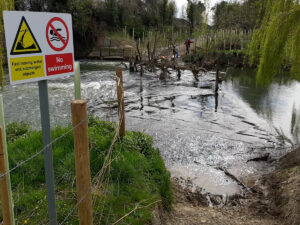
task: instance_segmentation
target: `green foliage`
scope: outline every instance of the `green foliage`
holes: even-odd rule
[[[73,24],[74,41],[75,57],[83,57],[89,54],[97,41],[97,38],[105,36],[105,31],[114,32],[118,31],[125,26],[127,27],[127,32],[135,29],[135,38],[142,37],[142,33],[150,29],[149,27],[161,28],[172,25],[175,18],[175,10],[176,12],[175,2],[171,0],[116,0],[103,0],[99,1],[89,0],[59,0],[61,1],[53,0],[17,0],[15,4],[18,10],[43,11],[70,13],[72,14]]]
[[[72,14],[73,29],[74,39],[74,47],[76,56],[84,56],[88,54],[92,49],[95,42],[95,38],[97,34],[97,32],[94,26],[95,19],[94,18],[95,9],[95,5],[93,0],[83,0],[85,1],[77,0],[59,0],[61,1],[53,0],[16,0],[15,3],[15,8],[18,10],[42,11],[59,12],[64,13],[68,13]]]
[[[203,24],[204,23],[204,19],[202,15],[206,8],[205,9],[205,5],[201,2],[196,0],[193,0],[195,1],[189,0],[188,3],[186,11],[188,20],[190,27],[190,34],[192,34],[194,30],[194,27],[198,25],[199,26]]]
[[[255,0],[247,0],[242,3],[238,2],[229,2],[223,1],[219,3],[213,8],[215,13],[214,16],[214,27],[217,29],[237,29],[250,30],[254,28],[259,17],[260,9],[260,5],[265,1]]]
[[[0,85],[2,90],[4,90],[5,80],[5,74],[3,68],[3,66],[6,62],[6,51],[4,39],[4,31],[3,16],[2,12],[5,10],[13,10],[14,8],[14,0],[4,0],[6,1],[1,1],[0,6]]]
[[[163,1],[159,2],[159,12],[161,25],[171,25],[173,21],[173,18],[175,14],[175,3],[173,2],[169,2],[169,0],[161,0]]]
[[[152,138],[140,132],[126,132],[126,137],[121,141],[117,141],[113,148],[111,157],[112,161],[104,182],[101,186],[93,191],[93,200],[94,220],[102,224],[110,224],[114,222],[130,211],[135,208],[136,204],[140,204],[141,208],[128,216],[118,224],[147,224],[151,223],[152,216],[152,211],[155,205],[148,205],[154,202],[161,200],[163,207],[168,210],[171,208],[172,198],[170,175],[167,171],[158,150],[152,147]],[[47,224],[47,203],[46,199],[44,165],[43,155],[41,154],[15,171],[11,175],[17,222],[17,224],[23,224],[23,221],[28,220],[28,224]],[[62,139],[57,142],[53,145],[53,151],[56,185],[58,218],[60,222],[63,220],[76,203],[75,172],[73,142],[73,134],[69,133]],[[108,122],[101,121],[97,118],[91,117],[88,122],[89,126],[90,156],[92,177],[95,178],[98,171],[102,168],[105,156],[111,144],[115,133],[116,125]],[[10,166],[14,167],[21,161],[31,156],[43,147],[41,132],[35,131],[28,131],[25,138],[20,138],[12,142],[8,143],[8,147]],[[52,139],[59,137],[71,128],[66,128],[58,127],[52,131]],[[74,215],[69,219],[67,224],[78,224],[78,219],[77,210],[75,210]]]
[[[282,68],[287,68],[291,67],[291,73],[294,78],[300,79],[300,56],[299,52],[300,48],[300,5],[298,0],[268,0],[268,2],[264,4],[262,8],[264,11],[265,16],[260,27],[255,30],[249,49],[250,63],[258,62],[259,64],[257,78],[258,76],[258,81],[264,84],[268,83],[275,75],[279,73]]]
[[[72,15],[73,30],[74,38],[74,47],[76,56],[83,56],[87,54],[91,51],[95,42],[95,38],[97,33],[94,27],[93,15],[94,9],[93,11],[94,5],[92,0],[79,1],[81,0],[64,0],[62,1],[48,0],[48,6],[47,11],[58,12],[71,13]]]
[[[17,140],[18,138],[23,137],[23,138],[27,136],[28,132],[31,130],[30,126],[22,122],[20,123],[13,122],[13,123],[8,124],[6,127],[7,141],[9,142],[13,142]]]

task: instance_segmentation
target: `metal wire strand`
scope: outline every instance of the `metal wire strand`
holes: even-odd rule
[[[88,116],[87,118],[78,123],[78,124],[68,131],[59,137],[56,138],[48,144],[43,148],[25,160],[20,162],[14,167],[6,172],[7,173],[0,174],[0,179],[9,174],[13,171],[20,167],[24,164],[30,161],[46,150],[54,143],[58,141],[64,137],[68,134],[76,129],[81,125],[88,120]]]
[[[82,201],[84,201],[88,194],[93,190],[98,187],[99,187],[99,183],[100,183],[107,169],[115,159],[111,159],[111,156],[113,147],[118,139],[119,135],[120,127],[122,120],[124,119],[122,115],[119,120],[120,120],[118,126],[115,131],[115,134],[109,149],[107,153],[102,167],[97,173],[94,179],[95,180],[95,184],[91,186],[87,192],[85,194],[70,211],[68,214],[60,224],[59,222],[59,225],[63,225],[65,223]],[[121,101],[123,98],[122,96],[122,98]]]

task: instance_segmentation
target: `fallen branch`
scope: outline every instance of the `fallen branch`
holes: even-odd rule
[[[224,172],[226,176],[227,175],[228,176],[235,181],[241,186],[245,189],[250,192],[251,192],[253,191],[249,188],[243,183],[235,176],[229,172],[226,168],[222,167],[218,167],[216,168]]]

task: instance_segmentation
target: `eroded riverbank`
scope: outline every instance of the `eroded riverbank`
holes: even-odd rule
[[[300,216],[299,212],[300,204],[300,149],[298,148],[280,159],[276,166],[276,170],[259,178],[251,187],[251,191],[247,193],[242,197],[233,198],[229,200],[227,205],[223,207],[207,207],[207,200],[206,196],[191,190],[191,188],[183,188],[178,183],[178,179],[173,179],[173,190],[175,198],[174,207],[172,213],[167,213],[162,210],[156,210],[154,214],[154,225],[196,225],[200,224],[213,225],[219,224],[238,225],[300,225]]]

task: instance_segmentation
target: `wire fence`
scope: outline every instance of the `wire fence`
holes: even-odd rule
[[[195,48],[199,47],[198,48],[206,50],[246,50],[248,46],[248,45],[252,38],[253,32],[252,30],[248,31],[236,29],[232,30],[232,29],[229,30],[212,30],[200,35],[195,37],[194,40],[194,44]]]
[[[5,173],[4,174],[0,174],[0,179],[15,170],[22,166],[26,163],[37,157],[37,156],[50,149],[49,147],[53,145],[55,143],[63,138],[70,133],[76,129],[81,125],[89,119],[87,118],[84,120],[83,120],[71,129],[70,130],[66,132],[62,135],[60,137],[56,138],[48,144],[43,148],[40,150],[39,150],[34,154],[28,158],[23,161],[19,162],[16,166],[12,168]]]

